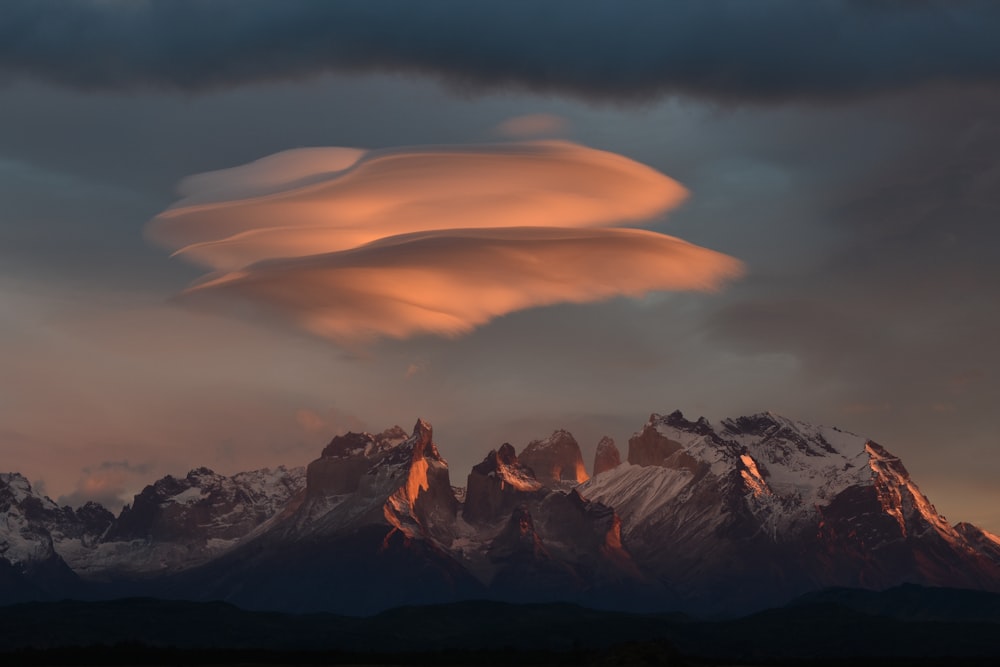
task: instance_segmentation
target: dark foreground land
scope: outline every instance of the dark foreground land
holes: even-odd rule
[[[139,599],[93,602],[71,601],[21,604],[0,608],[0,664],[51,665],[547,665],[882,665],[994,665],[1000,663],[1000,595],[969,591],[906,586],[879,593],[851,590],[833,590],[804,597],[786,606],[737,619],[703,620],[676,614],[632,614],[594,610],[568,604],[512,605],[488,601],[395,609],[367,618],[320,614],[295,615],[242,610],[229,604]]]

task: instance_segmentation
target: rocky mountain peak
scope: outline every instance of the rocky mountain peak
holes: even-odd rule
[[[509,443],[503,443],[499,449],[491,452],[483,462],[489,461],[495,471],[499,465],[510,466],[515,466],[519,463],[515,448]]]
[[[676,410],[665,417],[661,417],[655,414],[651,416],[650,422],[661,422],[677,429],[703,435],[713,432],[712,426],[705,417],[700,417],[695,421],[688,421],[680,410]]]
[[[9,507],[12,504],[20,504],[25,500],[36,495],[28,479],[19,473],[14,472],[12,473],[0,473],[0,510],[5,506]]]
[[[420,441],[419,454],[423,456],[428,445],[432,446],[430,425],[421,420],[411,436],[397,425],[376,434],[365,432],[350,432],[334,437],[322,451],[321,456],[307,466],[306,498],[311,501],[340,496],[357,491],[364,476],[375,473],[377,469],[386,465],[407,466],[415,454],[414,445]],[[421,434],[427,432],[426,438]]]
[[[428,422],[418,419],[409,438],[397,444],[378,448],[369,455],[373,463],[367,474],[375,474],[377,470],[387,467],[400,466],[406,467],[416,460],[426,459],[437,461],[447,465],[441,456],[433,440],[433,428]]]
[[[593,470],[593,475],[595,476],[609,470],[613,469],[621,464],[621,455],[613,439],[605,435],[599,442],[596,449]]]
[[[394,527],[408,537],[442,536],[448,532],[458,510],[458,503],[451,486],[447,462],[441,456],[433,440],[433,431],[431,425],[422,419],[418,419],[408,440],[386,454],[385,458],[368,472],[384,478],[387,473],[397,486],[389,495],[383,506],[384,517]],[[401,458],[405,452],[409,452],[408,462],[402,462]],[[389,472],[393,467],[396,472]]]
[[[85,539],[90,536],[97,538],[103,536],[113,523],[115,519],[115,515],[101,504],[91,501],[89,501],[74,511],[75,516],[79,523],[81,528],[80,535]]]
[[[504,443],[500,448],[489,452],[481,463],[474,466],[468,476],[463,514],[467,521],[476,522],[493,521],[519,504],[527,497],[541,490],[543,486],[536,478],[532,469],[524,465],[509,443]]]
[[[0,473],[0,578],[4,579],[0,590],[0,600],[9,593],[4,588],[27,590],[36,587],[45,588],[52,584],[73,582],[76,578],[55,550],[52,533],[63,525],[78,524],[78,518],[70,506],[61,508],[50,499],[34,490],[28,479],[18,473]],[[54,577],[54,581],[45,581],[50,576]],[[31,582],[36,576],[39,580]]]
[[[889,471],[894,475],[904,478],[909,478],[909,474],[902,462],[900,458],[892,454],[879,444],[869,439],[865,444],[865,449],[870,454],[873,469]]]
[[[346,458],[364,455],[374,446],[376,442],[375,437],[368,433],[347,432],[346,434],[334,436],[328,445],[321,451],[321,458]]]
[[[394,425],[375,435],[375,439],[381,448],[390,447],[400,444],[408,438],[410,434],[402,427],[398,425]]]
[[[555,431],[547,438],[530,442],[520,454],[518,458],[522,464],[532,469],[539,482],[547,486],[559,486],[565,483],[576,484],[584,482],[588,479],[579,445],[570,432],[561,429]]]
[[[426,458],[441,462],[444,462],[433,440],[433,428],[428,422],[418,418],[413,430],[411,438],[413,441],[413,459]]]
[[[771,412],[765,412],[748,416],[726,419],[722,420],[722,425],[728,430],[734,433],[738,433],[756,436],[762,436],[775,429],[780,428],[780,423]]]
[[[655,413],[641,431],[630,438],[627,459],[630,464],[642,466],[663,466],[668,458],[675,453],[682,450],[681,444],[660,433],[656,426],[660,419]],[[673,415],[680,415],[679,411]]]
[[[379,453],[397,447],[411,437],[404,429],[397,425],[386,429],[380,433],[374,434],[367,432],[354,432],[350,431],[341,435],[334,436],[328,445],[321,451],[321,458],[334,458],[343,459],[361,456],[373,457]],[[429,430],[430,426],[424,422],[424,426]]]
[[[473,474],[495,478],[500,484],[501,488],[505,486],[524,491],[532,491],[542,488],[533,470],[524,464],[522,460],[518,457],[514,448],[511,444],[505,443],[498,449],[489,451],[481,463],[475,465],[472,469]]]
[[[430,423],[421,418],[418,417],[414,426],[413,431],[414,435],[420,434],[422,436],[431,437],[433,432],[433,428]]]
[[[285,506],[304,486],[304,470],[300,468],[290,470],[283,467],[237,474],[231,477],[216,473],[210,469],[202,467],[191,470],[183,479],[168,475],[145,487],[122,511],[104,538],[105,542],[140,540],[156,543],[203,543],[209,539],[230,540],[242,537]]]
[[[871,478],[876,494],[884,512],[896,521],[902,536],[921,535],[930,532],[936,533],[943,539],[950,542],[960,542],[962,537],[947,522],[913,482],[901,460],[873,441],[869,440],[865,444],[865,450],[869,455],[869,466],[873,474]]]

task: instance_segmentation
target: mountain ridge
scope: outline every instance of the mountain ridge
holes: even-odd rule
[[[226,476],[198,467],[182,478],[166,477],[148,486],[116,517],[96,506],[60,508],[17,474],[0,475],[0,509],[8,515],[0,530],[0,558],[10,569],[7,601],[44,598],[57,592],[86,589],[94,597],[125,593],[234,601],[249,608],[370,613],[393,606],[481,597],[516,602],[568,601],[621,610],[676,609],[713,613],[752,611],[835,585],[883,589],[907,582],[1000,591],[1000,538],[967,523],[948,524],[914,483],[900,460],[872,440],[836,428],[816,426],[768,413],[712,421],[702,418],[692,421],[678,411],[653,415],[629,440],[625,458],[610,439],[602,439],[596,459],[604,468],[589,478],[576,440],[563,429],[528,444],[520,454],[509,443],[493,450],[469,474],[466,487],[454,487],[429,423],[419,419],[409,435],[397,426],[377,434],[353,433],[336,436],[307,468],[275,468]]]

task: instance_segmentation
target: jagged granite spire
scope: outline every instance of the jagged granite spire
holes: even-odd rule
[[[593,470],[593,475],[596,476],[602,473],[613,469],[621,464],[621,455],[613,439],[605,435],[599,442],[596,449]]]

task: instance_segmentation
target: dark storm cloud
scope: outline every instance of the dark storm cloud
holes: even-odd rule
[[[4,4],[0,18],[0,71],[84,89],[162,88],[195,91],[260,81],[306,77],[329,71],[388,71],[429,73],[466,88],[509,86],[602,99],[645,99],[668,93],[686,93],[726,99],[770,99],[856,95],[941,81],[994,83],[1000,76],[1000,5],[994,2],[931,1],[913,2],[788,1],[617,2],[340,2],[336,3],[219,1],[83,2],[69,3],[34,0]]]

